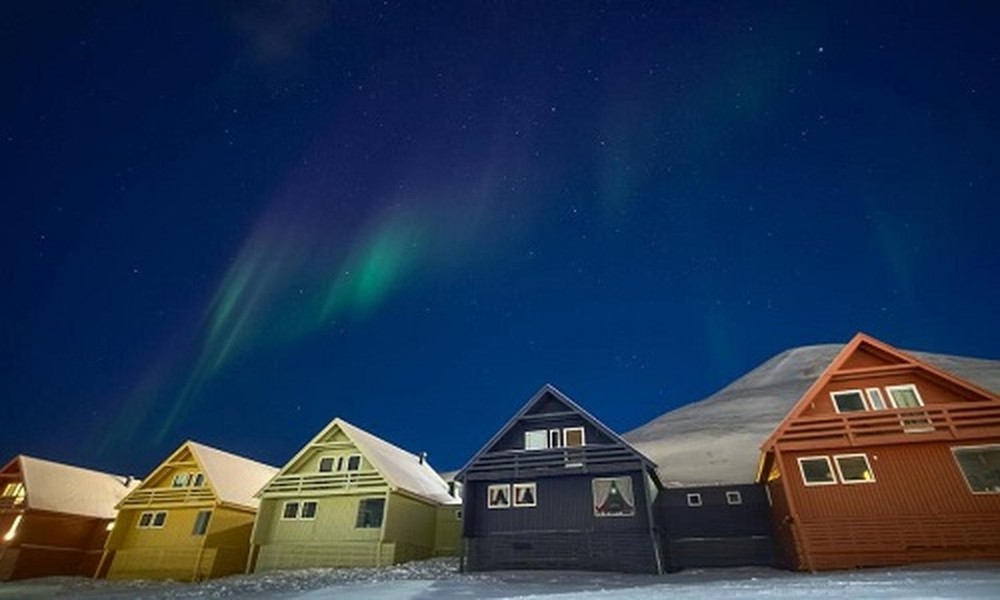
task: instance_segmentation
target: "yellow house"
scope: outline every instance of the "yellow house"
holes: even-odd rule
[[[259,502],[253,494],[277,472],[275,468],[188,440],[119,504],[119,511],[107,543],[98,573],[110,579],[148,579],[199,580],[244,572],[253,524]]]
[[[449,486],[430,466],[423,455],[413,455],[339,418],[334,420],[294,456],[260,492],[261,504],[254,530],[249,570],[263,571],[310,567],[379,566],[442,555],[458,555],[461,530],[461,501],[450,493]]]

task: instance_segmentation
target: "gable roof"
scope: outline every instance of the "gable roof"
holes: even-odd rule
[[[780,353],[717,392],[704,399],[670,411],[623,436],[659,462],[661,479],[669,486],[754,483],[761,447],[797,404],[848,345],[842,344],[825,344],[796,348]],[[906,352],[910,356],[934,370],[994,392],[1000,389],[1000,361],[918,352]]]
[[[468,469],[484,454],[502,438],[539,402],[548,395],[554,397],[580,416],[592,426],[614,441],[620,444],[642,461],[645,466],[655,474],[657,465],[647,456],[587,411],[550,383],[546,383],[538,390],[506,424],[497,431],[455,475],[455,479],[459,481],[463,480]]]
[[[392,488],[403,491],[437,504],[457,504],[461,501],[449,494],[449,486],[430,465],[427,460],[404,450],[338,417],[334,419],[325,427],[273,476],[275,478],[288,473],[310,449],[336,429],[342,431],[366,458]],[[267,486],[266,484],[259,487],[258,496]]]
[[[23,455],[18,455],[2,469],[6,471],[16,463],[25,487],[26,504],[28,508],[105,519],[114,519],[116,515],[116,506],[128,493],[139,485],[140,481],[128,476],[116,475]]]

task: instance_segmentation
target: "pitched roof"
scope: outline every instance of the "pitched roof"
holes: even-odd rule
[[[277,468],[189,440],[181,448],[188,447],[202,469],[219,502],[256,509],[259,505],[259,499],[254,496],[255,492],[278,472]]]
[[[623,436],[659,462],[661,479],[669,486],[751,483],[755,481],[761,446],[844,348],[845,344],[826,344],[791,349],[773,357],[726,387],[702,400],[670,411]],[[994,392],[1000,390],[1000,361],[918,352],[906,352],[911,356],[949,374]]]
[[[23,455],[18,455],[3,470],[17,463],[24,483],[27,507],[34,509],[112,520],[116,515],[116,506],[130,491],[138,486],[140,481],[131,477],[106,473]]]
[[[582,418],[609,438],[620,444],[636,455],[647,467],[655,472],[657,465],[645,454],[632,444],[603,423],[550,383],[546,383],[538,390],[506,424],[497,431],[494,435],[455,475],[456,480],[462,481],[467,470],[484,454],[492,447],[523,417],[528,413],[533,406],[548,395],[553,396],[573,411],[579,414]]]

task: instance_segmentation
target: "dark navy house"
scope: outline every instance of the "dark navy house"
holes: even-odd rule
[[[463,568],[472,571],[500,569],[569,569],[653,573],[664,571],[652,509],[659,483],[655,464],[553,386],[545,385],[469,462],[455,477],[464,482],[463,527]]]

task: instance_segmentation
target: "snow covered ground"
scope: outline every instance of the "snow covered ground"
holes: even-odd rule
[[[431,599],[575,598],[592,599],[644,599],[659,597],[681,600],[699,598],[775,599],[794,598],[1000,598],[1000,565],[966,564],[851,571],[813,575],[754,568],[713,570],[691,570],[663,576],[643,576],[601,573],[563,572],[504,572],[484,574],[458,574],[454,560],[432,560],[382,569],[316,569],[232,577],[196,584],[164,582],[111,582],[72,578],[49,578],[22,582],[0,583],[0,599],[82,598],[91,600],[229,598],[322,600]]]

